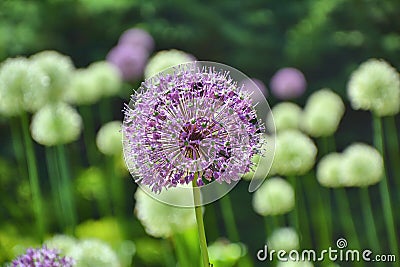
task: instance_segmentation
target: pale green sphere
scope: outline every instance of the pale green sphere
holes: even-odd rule
[[[89,65],[88,69],[93,75],[97,85],[96,84],[97,89],[101,94],[101,95],[106,97],[111,96],[117,95],[120,91],[122,86],[122,78],[117,68],[113,65],[106,61],[99,61]]]
[[[276,105],[272,108],[272,115],[270,112],[267,118],[267,121],[272,121],[272,116],[276,127],[276,132],[278,132],[289,129],[299,129],[300,121],[302,112],[301,108],[297,105],[293,103],[289,102],[283,102]],[[270,129],[272,131],[274,130]]]
[[[322,158],[319,162],[317,167],[316,176],[318,181],[322,186],[334,188],[345,186],[344,185],[341,169],[343,161],[343,155],[338,153],[330,153]]]
[[[78,241],[78,240],[73,237],[65,235],[56,235],[45,241],[45,244],[48,248],[55,249],[59,250],[64,256],[70,253],[73,248],[77,245]]]
[[[98,82],[97,77],[94,72],[88,69],[79,69],[74,72],[71,79],[66,97],[67,102],[77,105],[90,105],[95,103],[102,97],[102,93],[98,86]]]
[[[72,257],[76,262],[75,267],[121,267],[117,255],[109,245],[103,241],[95,239],[88,239],[80,241],[70,252],[66,255]]]
[[[294,229],[290,227],[283,227],[275,230],[272,233],[268,238],[267,242],[269,250],[273,249],[277,251],[282,250],[286,251],[295,250],[299,248],[299,237],[295,229]]]
[[[263,216],[272,215],[279,215],[284,214],[290,212],[294,208],[295,204],[295,193],[293,187],[284,179],[277,177],[267,179],[261,187],[254,193],[252,202],[254,210],[259,214]]]
[[[122,152],[122,140],[121,125],[122,125],[120,121],[113,121],[105,124],[101,127],[97,134],[96,141],[97,146],[100,151],[101,152],[106,155],[120,155]]]
[[[33,139],[40,144],[47,146],[51,146],[69,143],[75,141],[79,138],[82,128],[82,119],[78,112],[73,108],[65,103],[59,102],[60,103],[46,105],[33,115],[30,130],[31,128],[31,134]]]

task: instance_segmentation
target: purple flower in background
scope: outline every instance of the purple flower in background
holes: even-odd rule
[[[142,47],[148,51],[149,52],[151,52],[154,48],[154,40],[150,34],[144,30],[137,28],[133,28],[127,30],[120,36],[118,44],[121,45],[126,45],[124,44],[130,45],[133,47]]]
[[[174,187],[179,184],[188,184],[196,177],[197,186],[201,186],[214,180],[220,183],[224,181],[228,183],[240,179],[241,175],[249,171],[252,164],[251,157],[260,152],[260,136],[264,127],[257,117],[248,92],[231,79],[228,72],[217,71],[212,67],[199,67],[196,61],[175,67],[173,73],[165,72],[143,82],[141,87],[132,98],[130,105],[126,107],[123,127],[125,160],[131,173],[137,174],[136,181],[151,187],[154,192],[160,192],[163,188]]]
[[[270,83],[271,91],[276,98],[285,100],[295,98],[301,96],[304,92],[306,88],[306,81],[304,76],[302,72],[297,69],[293,68],[283,68],[276,72],[272,78]]]
[[[70,267],[74,266],[74,261],[72,258],[60,256],[59,251],[54,249],[49,249],[44,246],[41,248],[35,249],[31,248],[27,249],[26,254],[20,256],[12,262],[12,267],[59,267],[57,266],[64,267]]]
[[[115,47],[111,49],[107,56],[107,61],[116,66],[120,72],[122,76],[125,81],[131,81],[141,77],[142,74],[149,55],[149,52],[144,48],[140,46],[134,47],[128,44],[120,44]]]

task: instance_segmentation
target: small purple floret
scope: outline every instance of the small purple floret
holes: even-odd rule
[[[195,62],[184,64],[175,68],[172,74],[162,73],[142,83],[141,88],[133,95],[130,105],[125,107],[125,117],[123,126],[125,159],[129,169],[135,176],[137,182],[151,187],[154,192],[159,192],[164,188],[174,187],[180,184],[189,184],[195,179],[198,186],[202,186],[213,181],[229,183],[240,179],[241,175],[249,171],[252,164],[251,159],[254,154],[260,153],[261,144],[260,137],[265,128],[257,117],[249,93],[243,85],[239,86],[226,72],[218,71],[211,67],[199,67]]]
[[[75,263],[73,259],[69,257],[62,257],[57,249],[49,249],[44,246],[41,248],[35,249],[31,248],[27,249],[26,253],[20,256],[12,262],[12,267],[73,267]]]

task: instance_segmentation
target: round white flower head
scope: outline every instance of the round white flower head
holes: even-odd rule
[[[75,234],[77,238],[84,239],[93,238],[101,240],[109,244],[113,247],[117,247],[121,243],[123,239],[123,233],[120,225],[117,219],[112,217],[104,217],[99,220],[90,220],[83,222],[77,226],[75,230]]]
[[[272,172],[277,174],[286,176],[295,175],[301,175],[307,173],[314,165],[317,152],[317,148],[313,142],[310,138],[299,131],[295,130],[287,130],[282,132],[281,132],[276,135],[276,146],[274,159],[272,165]]]
[[[101,152],[106,155],[121,155],[122,151],[122,138],[121,127],[122,123],[119,121],[113,121],[105,124],[101,127],[97,134],[96,141],[97,146],[100,151]]]
[[[122,84],[122,78],[118,70],[115,66],[110,63],[106,61],[100,61],[91,64],[87,69],[93,74],[94,78],[97,83],[96,88],[103,96],[112,96],[118,94],[121,88]]]
[[[289,260],[287,261],[279,261],[276,266],[279,267],[312,267],[314,266],[311,262],[307,261],[293,261]]]
[[[263,216],[272,215],[279,215],[284,214],[290,211],[294,208],[295,202],[295,194],[294,190],[290,184],[285,180],[277,177],[267,179],[264,183],[254,194],[252,203],[255,211],[259,214]]]
[[[30,57],[31,61],[39,67],[43,71],[49,76],[49,83],[50,89],[48,97],[48,102],[53,102],[65,100],[65,93],[67,92],[73,71],[74,67],[72,60],[67,56],[63,55],[58,52],[54,51],[42,51]]]
[[[309,97],[305,106],[302,118],[302,127],[305,132],[311,136],[316,137],[329,136],[333,134],[337,129],[345,110],[345,107],[343,102],[339,95],[338,95],[329,89],[322,89],[312,94],[310,97]]]
[[[283,102],[276,105],[272,108],[272,113],[269,113],[268,116],[267,121],[271,121],[273,116],[273,118],[277,132],[289,129],[299,129],[300,120],[302,111],[300,107],[294,103],[288,102]],[[272,130],[274,129],[269,129]]]
[[[40,144],[47,146],[70,143],[78,139],[82,129],[82,121],[81,117],[75,109],[65,103],[59,102],[60,103],[46,105],[33,115],[31,126],[31,134],[34,140]]]
[[[12,58],[7,60],[0,66],[0,113],[6,116],[13,116],[21,114],[24,110],[32,112],[36,111],[42,106],[43,106],[47,98],[48,90],[48,84],[49,80],[45,73],[31,63],[25,58]]]
[[[244,245],[240,243],[231,243],[226,240],[218,240],[211,244],[208,248],[209,256],[211,262],[217,266],[234,266],[237,261],[246,253],[246,249]]]
[[[102,97],[102,93],[98,86],[98,78],[96,74],[92,71],[88,69],[80,69],[75,71],[71,78],[71,82],[70,83],[68,92],[66,94],[66,100],[70,103],[78,105],[88,105],[93,104],[98,101]]]
[[[359,66],[352,74],[347,89],[349,98],[354,109],[370,110],[379,116],[395,115],[399,112],[400,104],[400,78],[398,72],[384,60],[370,59]]]
[[[352,186],[363,187],[375,184],[381,181],[383,174],[384,170],[383,159],[380,153],[374,148],[368,145],[360,143],[355,143],[344,150],[343,154],[343,158],[341,172],[341,176],[343,177],[343,181],[346,186]]]
[[[74,238],[70,236],[59,234],[61,235],[56,235],[45,241],[45,245],[49,248],[52,249],[56,249],[60,251],[61,255],[68,255],[71,251],[76,245],[78,241]]]
[[[166,69],[176,65],[189,62],[194,61],[194,57],[191,55],[179,50],[171,49],[173,50],[168,50],[160,51],[150,58],[146,66],[144,71],[144,75],[146,79],[153,77],[156,74]]]
[[[120,267],[120,264],[116,254],[108,244],[102,241],[95,239],[88,239],[80,242],[69,252],[68,256],[72,257],[76,262],[75,267]]]
[[[136,215],[141,222],[148,234],[157,237],[168,237],[177,232],[181,232],[196,225],[194,209],[188,208],[176,207],[162,203],[148,195],[148,194],[139,188],[138,188],[135,194],[136,203],[135,208]],[[175,203],[170,200],[176,198],[188,199],[192,199],[193,197],[190,190],[182,190],[185,188],[175,187],[168,190],[164,190],[156,196],[160,199],[161,198],[168,203]]]
[[[319,162],[317,167],[316,176],[318,181],[322,186],[334,188],[340,187],[344,186],[341,169],[343,160],[343,155],[336,153],[330,153],[322,158]]]
[[[273,232],[269,238],[268,238],[267,242],[269,249],[273,249],[277,251],[282,250],[286,251],[287,252],[291,250],[295,250],[299,248],[299,237],[297,233],[294,228],[288,227],[282,227],[284,228],[279,228],[273,231]]]

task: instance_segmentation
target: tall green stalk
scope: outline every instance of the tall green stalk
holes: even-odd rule
[[[95,142],[96,138],[94,131],[94,119],[93,114],[91,108],[91,106],[82,106],[78,108],[80,109],[79,110],[82,115],[85,127],[83,130],[83,134],[85,145],[88,160],[90,165],[94,165],[97,163],[98,159],[98,154],[96,150],[97,150]]]
[[[39,181],[38,171],[36,163],[36,158],[33,143],[29,131],[29,124],[27,114],[23,113],[21,116],[21,121],[26,154],[27,164],[31,190],[32,196],[32,201],[35,218],[38,235],[42,241],[44,236],[46,227],[45,222],[45,217],[43,209],[43,203],[42,198]]]
[[[371,201],[367,187],[363,187],[365,188],[360,188],[360,195],[362,203],[361,208],[362,206],[362,212],[365,220],[366,226],[366,235],[368,240],[369,246],[372,249],[377,253],[381,252],[379,239],[378,238],[376,225],[374,220],[373,213],[371,205]]]
[[[394,178],[394,182],[396,183],[397,190],[400,190],[400,178],[399,180],[400,172],[400,158],[399,143],[398,139],[399,137],[397,131],[395,117],[393,116],[387,116],[389,117],[385,117],[385,135],[388,142],[388,146],[390,147],[389,151],[389,155],[390,165],[393,171],[392,173]],[[398,202],[400,199],[399,197]]]
[[[195,173],[195,174],[194,178],[192,182],[193,190],[193,194],[195,210],[196,219],[197,223],[199,238],[201,254],[202,254],[203,264],[204,267],[209,267],[211,266],[209,260],[207,245],[206,237],[205,233],[203,217],[201,202],[200,190],[197,186],[196,182],[198,177],[198,173]]]
[[[398,236],[395,229],[393,212],[391,202],[390,192],[387,179],[386,172],[386,167],[384,173],[382,180],[379,185],[381,200],[382,200],[384,219],[388,235],[389,245],[392,253],[399,254],[399,247],[397,241]],[[374,143],[376,147],[381,154],[385,160],[385,155],[383,135],[382,125],[380,117],[374,116],[373,120],[374,124]]]
[[[228,238],[233,242],[237,242],[240,240],[239,235],[239,233],[236,225],[232,206],[231,201],[228,194],[225,195],[225,196],[221,198],[221,208],[224,221],[225,225],[227,229]]]

